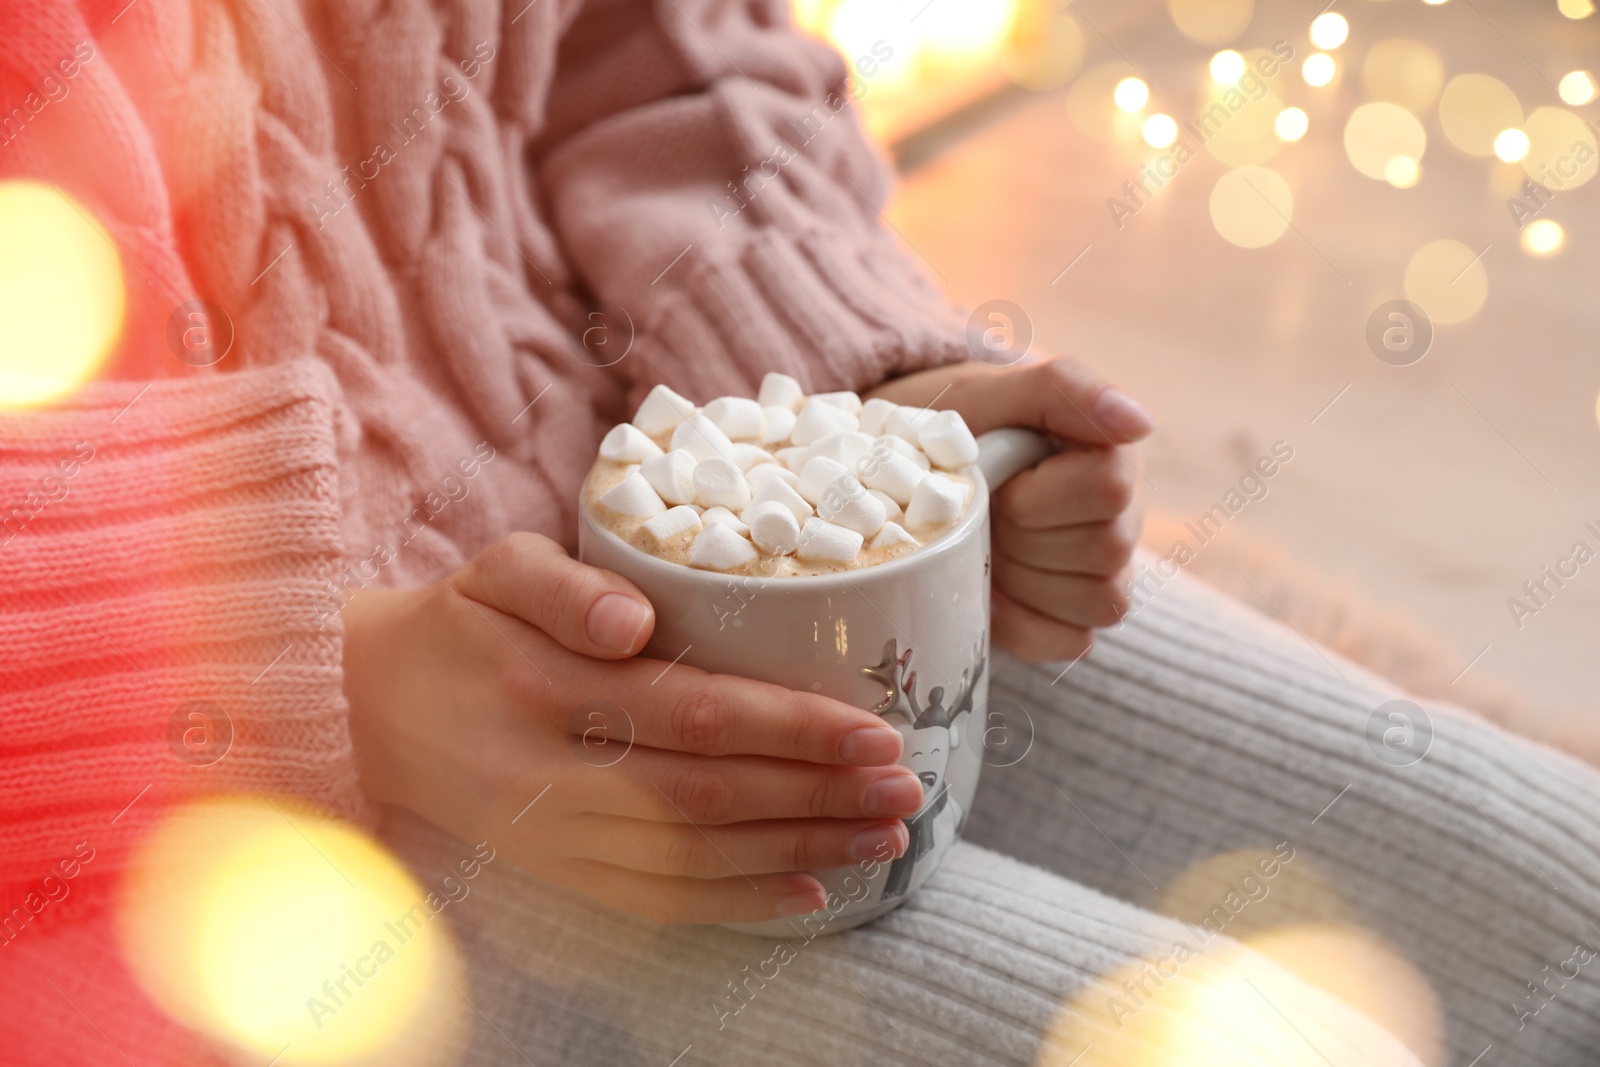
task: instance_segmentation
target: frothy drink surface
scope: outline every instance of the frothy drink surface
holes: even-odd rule
[[[583,507],[596,522],[640,550],[672,563],[725,573],[779,577],[835,573],[876,565],[916,552],[948,532],[963,517],[973,498],[976,442],[957,412],[905,407],[875,399],[863,403],[855,393],[805,395],[793,377],[769,373],[756,398],[721,397],[700,408],[661,385],[650,392],[631,422],[617,426],[607,435],[583,488]]]

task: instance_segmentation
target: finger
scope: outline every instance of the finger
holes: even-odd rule
[[[1002,557],[994,558],[994,583],[1017,603],[1039,614],[1073,626],[1090,628],[1115,625],[1130,607],[1128,594],[1119,580],[1086,575],[1049,573]]]
[[[1129,459],[1111,447],[1063,451],[1016,475],[994,493],[994,510],[1014,523],[1026,529],[1042,529],[1087,523],[1112,521],[1133,505],[1136,496],[1135,471]]]
[[[900,820],[787,819],[739,822],[725,825],[692,826],[687,824],[590,815],[581,820],[586,857],[635,871],[707,879],[734,876],[828,869],[872,861],[887,862],[901,855],[909,845],[909,832]]]
[[[640,660],[624,672],[608,666],[603,678],[596,676],[590,684],[626,710],[633,724],[635,742],[649,747],[712,756],[736,754],[761,755],[818,763],[883,766],[899,760],[903,741],[896,730],[876,714],[827,697],[729,675],[715,675],[680,665],[666,671],[666,664]]]
[[[574,561],[558,543],[540,535],[520,531],[501,538],[474,558],[452,580],[459,593],[535,626],[575,653],[602,659],[626,658],[644,647],[654,627],[654,611],[648,599],[631,583],[617,574]]]
[[[574,776],[574,803],[587,812],[667,822],[719,825],[762,819],[909,817],[920,809],[923,797],[922,785],[911,770],[898,766],[879,768],[828,767],[758,756],[705,757],[636,746],[609,767]]]
[[[1039,614],[1017,603],[996,588],[991,595],[991,624],[993,640],[1019,661],[1033,663],[1075,661],[1087,653],[1093,644],[1093,631],[1068,625]]]
[[[962,378],[952,386],[949,406],[958,407],[975,434],[1003,426],[1026,426],[1040,429],[1063,440],[1098,446],[1126,443],[1148,436],[1155,424],[1150,414],[1127,394],[1115,388],[1074,360],[1060,358],[1015,369],[1010,373]]]
[[[997,515],[994,527],[994,547],[997,554],[1043,571],[1109,577],[1117,575],[1127,565],[1137,545],[1143,517],[1138,507],[1132,507],[1110,522],[1087,523],[1033,531],[1018,525],[1007,516]]]
[[[611,907],[659,924],[701,924],[757,921],[808,914],[826,907],[826,894],[820,882],[811,875],[796,873],[735,876],[716,879],[698,879],[639,872],[595,861],[574,860],[547,874],[548,878]]]

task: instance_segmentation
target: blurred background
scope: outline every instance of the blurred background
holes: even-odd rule
[[[796,17],[853,63],[863,118],[904,176],[886,217],[956,298],[974,310],[972,337],[1002,361],[1029,351],[1078,355],[1149,403],[1162,427],[1134,460],[1151,514],[1146,545],[1161,555],[1281,440],[1294,458],[1229,520],[1184,568],[1431,695],[1483,708],[1521,729],[1596,754],[1588,722],[1600,669],[1591,651],[1600,615],[1600,527],[1600,322],[1596,139],[1600,23],[1589,0],[1354,0],[1323,5],[1243,0],[991,0],[801,0]]]

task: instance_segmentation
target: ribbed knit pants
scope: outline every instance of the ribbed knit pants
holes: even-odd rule
[[[468,971],[472,1026],[463,1062],[608,1067],[718,1065],[1283,1065],[1585,1065],[1600,1059],[1600,774],[1448,705],[1398,703],[1403,693],[1298,635],[1180,576],[1076,663],[1029,668],[1000,660],[984,715],[995,735],[966,835],[925,888],[903,907],[869,926],[831,937],[759,938],[707,927],[652,928],[495,864],[452,915]],[[395,822],[387,840],[423,874],[449,863],[463,848],[417,822]]]

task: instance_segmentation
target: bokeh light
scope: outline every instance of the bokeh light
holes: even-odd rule
[[[1259,248],[1275,242],[1287,230],[1293,215],[1293,196],[1287,184],[1276,172],[1264,167],[1246,166],[1233,169],[1221,176],[1211,192],[1209,207],[1214,227],[1223,239],[1242,248]]]
[[[1406,157],[1414,163],[1421,163],[1426,145],[1426,132],[1418,119],[1403,107],[1389,102],[1371,102],[1353,110],[1345,126],[1344,143],[1348,157],[1358,171],[1370,178],[1388,180],[1387,167],[1395,157]]]
[[[1456,148],[1470,155],[1485,157],[1493,155],[1495,139],[1504,129],[1522,127],[1523,113],[1515,93],[1501,81],[1489,75],[1478,73],[1467,73],[1451,78],[1439,100],[1439,119],[1446,137]]]
[[[1173,117],[1157,112],[1146,119],[1142,128],[1142,135],[1146,143],[1152,147],[1165,148],[1171,145],[1177,139],[1178,127]]]
[[[1404,274],[1404,287],[1407,299],[1421,306],[1435,323],[1448,325],[1467,321],[1478,313],[1486,301],[1488,289],[1487,272],[1479,252],[1458,241],[1446,239],[1428,243],[1413,254]]]
[[[1274,133],[1283,141],[1297,141],[1307,133],[1309,126],[1308,114],[1302,109],[1297,107],[1288,107],[1280,111],[1274,121]]]
[[[1505,162],[1518,162],[1526,155],[1529,147],[1529,138],[1521,129],[1508,128],[1496,136],[1493,147],[1495,156]]]
[[[1558,92],[1563,102],[1572,106],[1582,106],[1594,100],[1598,92],[1594,76],[1587,70],[1574,70],[1563,76],[1559,83]]]
[[[1407,38],[1390,38],[1375,43],[1368,51],[1362,67],[1362,82],[1367,95],[1375,100],[1397,104],[1414,113],[1425,112],[1434,105],[1444,85],[1444,64],[1438,53],[1426,44]]]
[[[82,207],[48,184],[30,181],[4,181],[0,183],[0,332],[0,407],[23,407],[43,403],[70,393],[96,373],[113,348],[122,329],[126,299],[122,266],[109,236]]]
[[[130,864],[118,918],[123,950],[148,994],[179,1021],[267,1059],[280,1055],[283,1063],[409,1062],[405,1048],[422,1033],[450,1033],[460,1024],[460,1000],[446,984],[460,968],[440,913],[448,902],[444,894],[425,891],[382,847],[343,823],[287,806],[292,802],[223,797],[202,800],[177,810],[143,842]]]
[[[1086,136],[1098,141],[1109,142],[1124,136],[1138,136],[1142,122],[1134,113],[1122,111],[1116,102],[1116,90],[1120,84],[1135,77],[1136,72],[1123,63],[1110,63],[1089,68],[1072,81],[1065,99],[1067,115],[1073,127]]]
[[[1219,85],[1211,81],[1202,93],[1198,113],[1192,122],[1206,138],[1205,149],[1219,161],[1229,166],[1259,165],[1270,161],[1282,148],[1284,142],[1275,135],[1275,119],[1284,106],[1283,101],[1261,88],[1259,98],[1250,98],[1241,87]]]
[[[974,55],[993,55],[1003,46],[1012,31],[1015,9],[1012,3],[937,3],[924,5],[915,16],[920,45],[933,56],[966,59]],[[877,6],[892,7],[877,0],[872,0]]]
[[[1248,27],[1253,14],[1253,0],[1168,0],[1169,11],[1179,30],[1192,41],[1204,45],[1221,45],[1233,41]]]
[[[1552,256],[1560,252],[1565,243],[1565,230],[1559,223],[1549,219],[1536,219],[1529,223],[1522,231],[1520,240],[1522,247],[1528,254],[1540,257]]]
[[[1315,53],[1307,57],[1302,66],[1302,75],[1307,84],[1317,87],[1326,86],[1332,82],[1337,72],[1337,65],[1333,57],[1324,53]]]
[[[1049,91],[1065,85],[1080,69],[1085,53],[1083,30],[1069,12],[1050,0],[1024,0],[1018,6],[1007,43],[1000,56],[1001,68],[1014,83],[1034,91]]]
[[[1587,17],[1595,12],[1595,5],[1592,0],[1558,0],[1558,9],[1562,14],[1571,19],[1581,19]]]
[[[1127,77],[1118,82],[1113,92],[1113,98],[1116,105],[1122,111],[1131,113],[1141,111],[1149,100],[1148,85],[1142,79],[1135,77]]]
[[[1244,57],[1238,52],[1230,49],[1217,52],[1212,58],[1209,65],[1209,72],[1212,79],[1219,84],[1230,86],[1235,85],[1245,73],[1246,65]]]
[[[1319,49],[1330,50],[1338,48],[1348,38],[1349,26],[1347,20],[1339,13],[1329,11],[1319,15],[1312,21],[1309,32],[1312,43]]]
[[[1535,181],[1552,189],[1570,189],[1585,184],[1593,178],[1600,167],[1600,147],[1596,143],[1595,132],[1576,115],[1562,108],[1540,107],[1528,116],[1522,127],[1529,141],[1527,153],[1521,161],[1525,173]]]
[[[1414,187],[1421,179],[1421,168],[1417,161],[1409,156],[1397,155],[1388,160],[1384,166],[1384,180],[1394,187],[1404,189]]]

